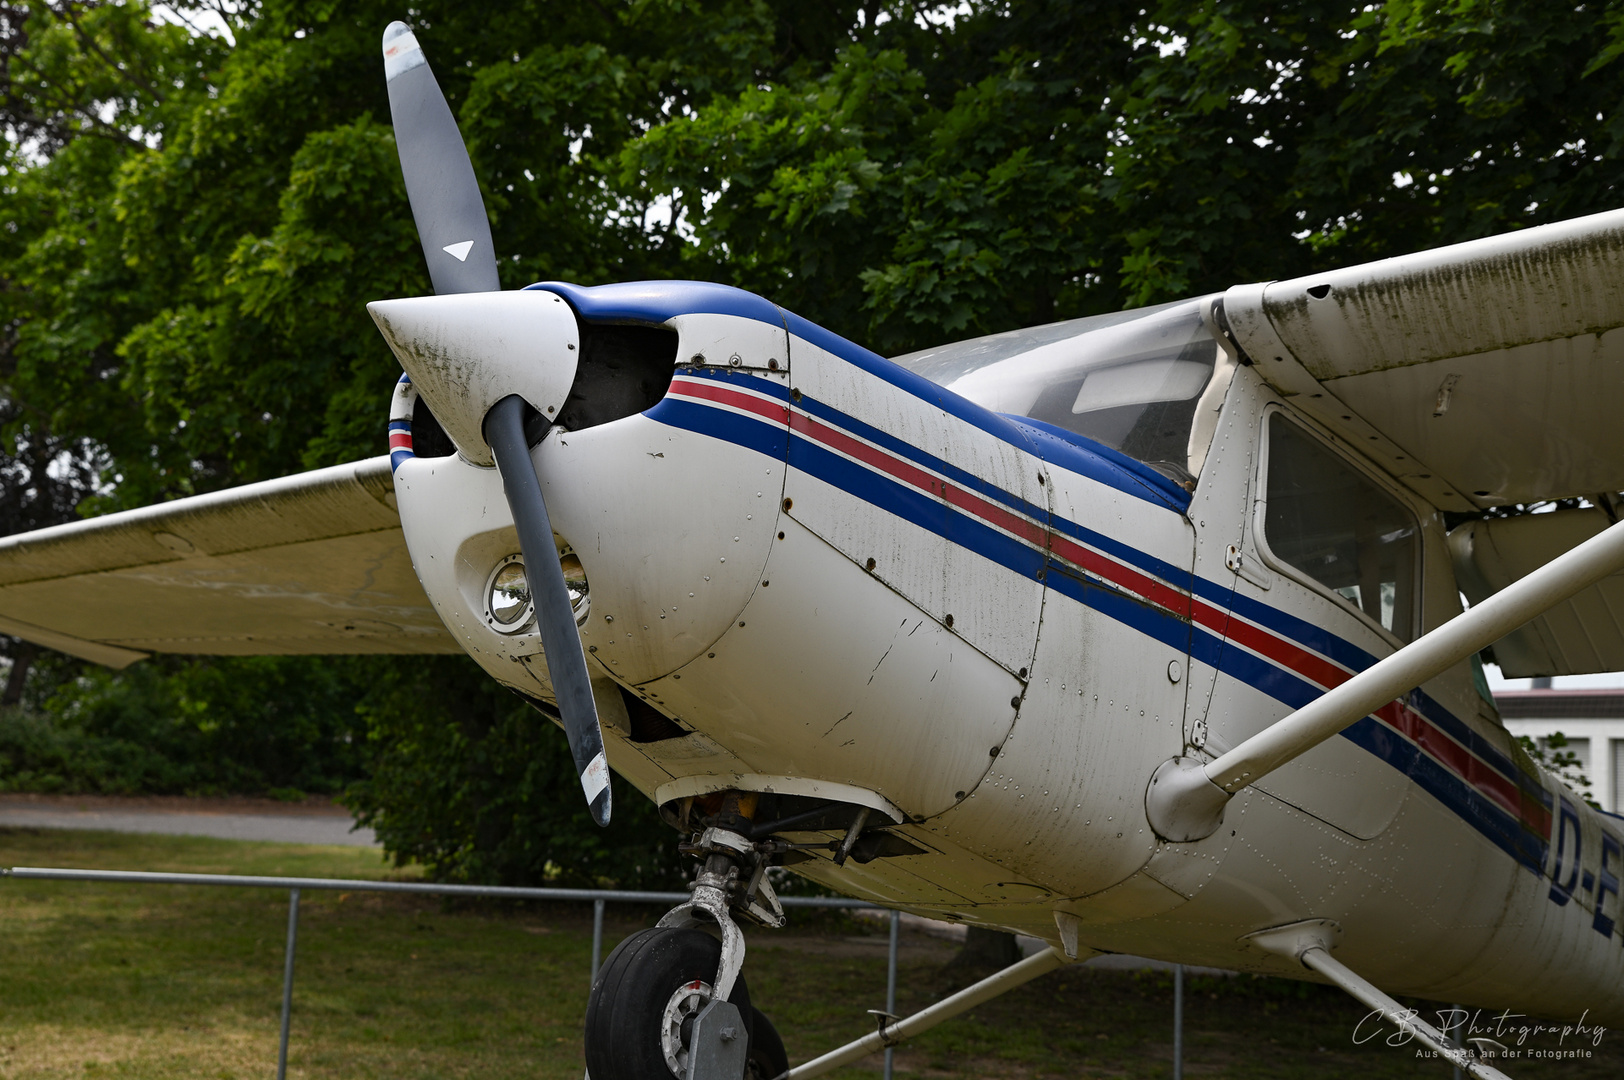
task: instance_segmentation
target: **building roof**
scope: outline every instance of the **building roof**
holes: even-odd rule
[[[1540,689],[1497,692],[1494,697],[1502,719],[1624,719],[1624,689],[1586,689],[1564,690]]]

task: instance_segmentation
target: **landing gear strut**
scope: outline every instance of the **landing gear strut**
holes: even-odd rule
[[[680,849],[702,860],[689,900],[666,914],[655,927],[627,938],[609,955],[589,996],[585,1037],[588,1074],[599,1080],[771,1080],[787,1071],[789,1064],[781,1041],[767,1018],[752,1006],[741,970],[746,946],[733,914],[774,929],[785,925],[784,911],[764,873],[783,843],[754,841],[749,837],[756,796],[729,791],[705,828]]]

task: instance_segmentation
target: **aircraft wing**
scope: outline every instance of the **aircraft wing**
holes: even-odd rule
[[[1624,211],[1615,211],[1311,276],[1228,290],[1223,307],[1232,332],[1261,375],[1296,406],[1330,427],[1441,509],[1458,511],[1624,489],[1624,251]]]
[[[381,457],[95,518],[0,539],[0,632],[110,666],[123,667],[153,652],[224,655],[460,652],[422,591],[410,561],[396,510],[389,458]]]
[[[1224,311],[1231,332],[1263,378],[1299,409],[1321,422],[1443,511],[1468,511],[1582,495],[1609,509],[1560,511],[1469,523],[1455,528],[1450,539],[1459,586],[1474,605],[1601,530],[1624,484],[1624,211],[1615,211],[1287,281],[1237,287],[1225,294]],[[1495,644],[1495,655],[1509,677],[1624,670],[1624,575],[1600,582]]]

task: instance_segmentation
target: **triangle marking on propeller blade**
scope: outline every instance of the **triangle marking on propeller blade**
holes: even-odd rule
[[[450,254],[460,262],[466,261],[468,255],[474,243],[474,239],[460,242],[444,246],[442,250]]]

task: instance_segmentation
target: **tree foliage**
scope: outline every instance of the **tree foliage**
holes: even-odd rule
[[[336,794],[366,774],[368,730],[354,708],[355,678],[343,663],[311,663],[302,658],[255,657],[222,664],[190,657],[159,657],[119,673],[91,667],[52,687],[49,677],[29,680],[30,693],[13,708],[0,710],[0,790],[89,791],[119,794],[218,794],[248,792],[295,798],[309,792]],[[64,662],[49,654],[40,661],[47,677]]]
[[[606,829],[593,824],[580,796],[579,779],[560,730],[521,699],[493,682],[463,657],[413,658],[393,666],[390,678],[364,685],[357,713],[369,733],[367,777],[351,786],[348,800],[398,861],[416,860],[441,879],[518,885],[545,882],[578,886],[610,885],[676,888],[683,881],[673,833],[659,822],[655,807],[616,776],[612,779],[613,819]]]
[[[427,0],[411,16],[465,134],[485,195],[506,288],[544,279],[709,278],[750,288],[890,355],[950,340],[1347,264],[1611,208],[1619,202],[1624,0],[1565,5],[1536,0],[977,0],[942,6],[919,0],[624,0],[465,4]],[[429,289],[395,157],[379,54],[380,30],[404,9],[374,0],[265,0],[237,7],[194,0],[0,0],[0,117],[6,130],[0,212],[0,510],[7,530],[199,492],[382,452],[394,361],[365,316],[365,301]],[[387,835],[451,873],[512,878],[576,859],[525,847],[519,832],[569,833],[573,810],[542,810],[563,744],[515,705],[464,712],[446,687],[471,685],[471,666],[383,661],[197,662],[271,694],[286,664],[332,673],[344,731],[363,717],[376,758],[364,799]],[[110,678],[51,663],[58,709],[157,700],[154,680],[200,678],[184,664]],[[505,804],[471,776],[506,754],[502,783],[526,794]],[[406,809],[413,798],[459,808],[458,834]],[[383,710],[366,703],[389,681],[421,689]],[[508,841],[487,831],[500,803]]]

